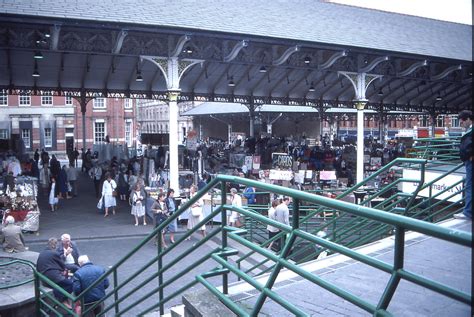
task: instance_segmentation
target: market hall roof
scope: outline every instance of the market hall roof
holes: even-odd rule
[[[369,107],[405,110],[437,110],[441,112],[455,112],[471,104],[472,64],[472,26],[312,0],[296,1],[187,1],[73,0],[54,1],[0,0],[0,89],[28,89],[78,92],[86,91],[89,96],[123,96],[165,99],[166,83],[154,65],[139,56],[170,56],[186,35],[184,52],[178,52],[180,58],[203,60],[202,66],[192,66],[181,79],[181,100],[193,100],[337,107],[352,104],[354,92],[349,82],[339,71],[374,73],[384,76],[368,90]],[[34,61],[33,56],[39,51],[45,58]],[[134,81],[138,72],[144,77],[142,82]],[[35,67],[42,77],[32,78]]]

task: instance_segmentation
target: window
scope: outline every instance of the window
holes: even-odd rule
[[[424,115],[420,117],[419,123],[420,127],[428,127],[429,125],[428,120],[428,116],[427,116]]]
[[[44,105],[53,105],[53,99],[50,93],[43,93],[46,95],[41,96],[41,104]]]
[[[52,129],[50,128],[44,128],[44,146],[47,147],[52,147]]]
[[[444,127],[444,123],[445,117],[444,115],[438,115],[436,118],[436,127]]]
[[[458,127],[460,126],[459,119],[457,116],[451,116],[451,127]]]
[[[72,105],[73,103],[73,98],[70,96],[66,96],[65,99],[65,104],[68,105]]]
[[[106,103],[105,98],[95,98],[93,101],[93,108],[101,109],[105,109],[106,107]]]
[[[31,97],[28,95],[20,95],[19,98],[19,105],[22,106],[30,106],[31,104]]]
[[[126,120],[125,123],[125,141],[129,147],[132,145],[132,121],[130,120]]]
[[[131,109],[133,105],[132,104],[132,100],[130,99],[124,99],[124,108],[127,109]]]
[[[31,141],[31,130],[29,129],[22,129],[21,132],[21,137],[24,143],[25,147],[25,148],[29,149],[31,146],[30,147]]]
[[[105,134],[106,136],[105,127],[105,122],[101,121],[96,121],[94,124],[94,143],[98,143],[106,141],[105,140]]]
[[[7,106],[8,104],[8,95],[4,94],[0,94],[0,106]]]
[[[9,139],[9,130],[7,129],[0,129],[0,139]]]

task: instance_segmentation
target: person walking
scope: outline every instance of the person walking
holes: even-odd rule
[[[70,195],[74,197],[77,197],[77,183],[78,173],[76,168],[72,165],[70,165],[66,172],[67,174],[67,179],[71,187]]]
[[[46,165],[43,165],[40,172],[40,182],[42,190],[42,194],[46,196],[47,194],[48,196],[49,192],[48,190],[50,186],[50,177],[49,170]]]
[[[100,190],[100,186],[102,174],[102,168],[97,164],[95,164],[93,168],[89,170],[89,176],[93,179],[96,196],[96,198],[99,198],[100,196],[101,191]]]
[[[116,182],[112,179],[111,175],[108,171],[105,175],[106,180],[103,182],[102,191],[102,197],[104,201],[105,212],[104,217],[107,217],[109,214],[109,208],[112,208],[112,212],[115,216],[116,199],[114,195],[114,193],[117,187]]]
[[[53,175],[50,180],[49,195],[49,203],[51,207],[51,212],[53,212],[57,210],[58,208],[58,204],[59,198],[58,200],[59,193],[59,189],[56,182],[56,179]]]
[[[272,201],[270,209],[268,211],[268,218],[272,220],[277,221],[275,212],[275,208],[280,204],[280,199],[276,199]],[[268,238],[271,239],[279,233],[280,231],[278,228],[273,226],[269,224],[267,227],[268,234]],[[272,247],[274,251],[278,251],[280,250],[280,246],[278,240],[274,240],[268,245],[268,249],[272,249]]]
[[[134,189],[132,190],[131,197],[132,205],[131,214],[134,215],[135,221],[135,226],[139,226],[139,220],[142,216],[143,218],[143,226],[147,225],[146,221],[145,210],[144,201],[145,197],[142,194],[139,184],[136,184]]]
[[[465,199],[463,212],[453,215],[454,218],[459,219],[472,220],[472,162],[473,158],[472,145],[472,120],[473,118],[472,111],[468,110],[462,110],[459,114],[460,125],[467,130],[461,137],[460,150],[460,159],[463,161],[465,168],[464,201]]]
[[[76,296],[80,294],[99,279],[103,275],[105,274],[105,269],[102,267],[92,263],[87,255],[81,255],[78,259],[80,268],[74,273],[73,280],[73,291]],[[85,308],[91,304],[101,300],[105,297],[105,290],[109,287],[110,283],[107,277],[93,287],[84,294],[84,300]],[[103,302],[93,309],[93,317],[98,315],[104,310],[104,304]]]
[[[70,199],[69,194],[68,181],[66,169],[66,165],[62,165],[64,166],[61,168],[57,177],[57,185],[59,188],[59,192],[60,196],[58,197],[63,198]]]
[[[242,199],[240,195],[238,193],[236,188],[232,188],[230,189],[231,197],[231,205],[235,207],[242,207]],[[231,214],[229,218],[229,225],[232,226],[236,227],[240,227],[242,226],[241,217],[240,213],[232,210]]]
[[[281,202],[275,209],[275,220],[285,225],[290,225],[289,220],[289,210],[288,205],[289,205],[291,201],[289,197],[284,197]],[[282,235],[282,236],[279,240],[279,250],[284,247],[286,235]],[[280,230],[277,232],[279,233],[282,231]]]
[[[199,198],[191,207],[191,211],[188,220],[187,225],[187,229],[190,230],[197,226],[199,222],[201,222],[204,218],[204,216],[202,208],[203,204],[203,200]],[[190,198],[192,198],[196,195],[197,191],[197,186],[193,184],[193,185],[190,186]],[[204,224],[199,228],[200,233],[204,239],[205,235],[206,237],[206,227]],[[190,237],[188,237],[187,240],[190,240]]]
[[[163,193],[159,193],[157,199],[154,203],[151,208],[155,216],[155,228],[159,226],[161,224],[167,219],[168,215],[168,211],[166,207],[165,198],[165,194]],[[164,236],[166,229],[165,227],[162,231],[161,235],[162,247],[164,248],[168,248],[164,239]],[[136,186],[139,187],[138,183]],[[156,241],[157,245],[158,241]]]
[[[178,206],[175,199],[174,198],[174,193],[175,193],[173,189],[169,188],[167,192],[166,199],[165,201],[169,216],[170,216],[177,210],[177,206]],[[170,241],[171,243],[175,243],[174,236],[175,232],[177,232],[177,219],[174,219],[168,226],[167,230],[170,234]]]
[[[34,160],[37,166],[39,165],[40,154],[39,153],[39,149],[36,149],[34,153]]]
[[[118,174],[116,182],[117,182],[118,188],[118,192],[121,201],[125,201],[129,192],[129,185],[127,181],[127,177],[128,178],[123,169]]]

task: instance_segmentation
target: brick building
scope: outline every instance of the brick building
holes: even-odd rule
[[[8,139],[17,136],[23,140],[27,152],[32,152],[36,149],[45,148],[48,152],[57,153],[65,153],[67,148],[83,148],[82,115],[79,104],[73,97],[53,96],[45,94],[41,96],[27,95],[0,95],[0,139]],[[108,134],[110,142],[126,143],[130,147],[135,146],[135,101],[130,99],[108,98],[95,98],[88,103],[86,114],[86,148],[91,148],[93,144],[103,142]]]

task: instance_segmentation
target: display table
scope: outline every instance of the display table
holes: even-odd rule
[[[38,208],[34,210],[16,210],[6,211],[4,217],[11,215],[15,218],[15,224],[19,225],[22,231],[35,232],[39,230],[39,220],[40,212]]]

